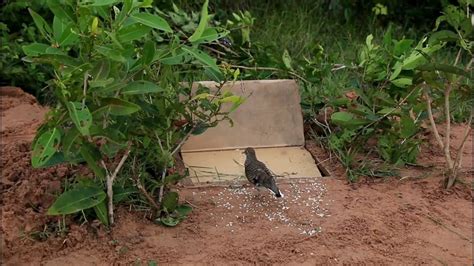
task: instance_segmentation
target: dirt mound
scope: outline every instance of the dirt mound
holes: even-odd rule
[[[39,105],[35,98],[31,95],[24,92],[19,88],[15,87],[0,87],[0,111],[1,115],[0,120],[0,130],[1,136],[0,143],[10,143],[14,141],[31,140],[34,136],[37,127],[43,122],[45,114],[47,113],[48,109]]]
[[[3,263],[7,265],[98,265],[147,263],[151,261],[173,264],[348,264],[445,264],[466,265],[472,263],[472,198],[469,186],[458,185],[451,191],[440,190],[442,158],[431,146],[423,147],[420,163],[433,165],[402,169],[402,179],[375,180],[349,187],[343,176],[344,172],[335,161],[324,160],[324,166],[339,178],[326,178],[303,183],[280,184],[285,197],[279,201],[266,193],[259,194],[250,187],[179,188],[180,197],[195,208],[188,219],[175,228],[166,228],[155,224],[141,213],[124,206],[118,208],[116,225],[110,233],[93,221],[80,225],[67,220],[68,234],[58,235],[53,234],[62,218],[44,215],[47,209],[61,189],[61,182],[77,173],[87,174],[84,169],[61,166],[45,169],[32,169],[30,163],[30,146],[34,133],[47,109],[38,105],[33,97],[13,88],[0,92],[0,109],[2,113],[2,156],[0,161],[2,170],[1,182],[2,250]],[[464,157],[463,182],[472,184],[472,138]],[[311,141],[306,147],[320,159],[328,155]],[[453,137],[455,143],[462,131],[460,126]]]

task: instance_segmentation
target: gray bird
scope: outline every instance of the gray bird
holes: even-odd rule
[[[245,174],[249,182],[253,183],[257,187],[264,187],[268,189],[275,194],[276,197],[278,198],[283,196],[276,184],[273,173],[268,169],[264,163],[260,161],[256,158],[256,154],[254,149],[249,147],[245,149],[244,153],[246,156],[245,165],[244,163],[245,170]]]

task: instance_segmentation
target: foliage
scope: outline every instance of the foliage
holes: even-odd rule
[[[52,23],[31,9],[28,9],[39,31],[47,42],[36,42],[22,47],[27,61],[36,64],[48,64],[54,67],[54,92],[59,103],[51,110],[47,123],[40,129],[34,143],[32,162],[33,167],[44,167],[63,162],[84,163],[94,172],[94,182],[80,185],[62,194],[48,211],[52,215],[62,215],[93,208],[97,217],[105,224],[113,224],[113,199],[118,196],[113,184],[115,180],[126,186],[128,184],[119,179],[131,179],[151,206],[164,210],[168,217],[173,217],[175,209],[169,207],[171,200],[165,195],[166,202],[161,200],[166,185],[181,177],[166,177],[167,169],[173,166],[173,157],[190,134],[199,134],[223,120],[229,120],[227,112],[223,112],[221,107],[225,104],[233,105],[232,110],[238,107],[242,99],[221,90],[229,75],[235,79],[238,73],[229,69],[223,72],[218,66],[216,60],[203,50],[204,46],[215,42],[227,34],[219,29],[208,26],[207,0],[203,6],[199,23],[190,37],[187,33],[191,28],[181,31],[182,24],[171,25],[164,19],[159,10],[152,8],[151,1],[91,1],[83,2],[48,0],[48,4],[54,15]],[[191,87],[193,80],[188,78],[200,77],[204,74],[218,81],[216,90],[201,86]],[[186,215],[179,211],[178,222]],[[158,205],[155,198],[159,186]],[[186,77],[189,82],[182,83]]]
[[[42,37],[35,26],[32,17],[29,16],[27,8],[32,8],[49,17],[51,13],[46,6],[46,1],[25,1],[19,0],[17,1],[8,1],[2,5],[0,13],[1,20],[0,25],[1,32],[0,39],[0,69],[2,78],[0,82],[2,86],[8,85],[21,87],[28,92],[33,94],[42,102],[48,101],[50,97],[48,93],[43,93],[41,89],[47,86],[47,82],[53,75],[51,67],[43,65],[33,65],[24,63],[21,59],[24,55],[21,46],[36,41],[41,41]]]
[[[472,16],[469,16],[469,9],[473,1],[460,0],[461,7],[450,5],[446,6],[444,14],[437,19],[436,23],[436,27],[430,37],[430,41],[434,43],[455,42],[459,50],[455,62],[449,65],[435,64],[431,64],[421,69],[421,74],[423,81],[424,98],[426,102],[427,110],[432,132],[437,142],[439,147],[444,153],[446,165],[446,188],[451,188],[455,183],[461,166],[463,151],[466,142],[469,135],[472,130],[472,122],[473,114],[471,109],[464,134],[459,146],[455,148],[456,156],[451,154],[451,121],[452,117],[451,108],[451,96],[453,91],[460,91],[468,97],[472,96],[472,69],[474,46],[474,31],[472,27]],[[446,128],[444,134],[444,141],[440,136],[433,112],[433,106],[444,111],[444,121]],[[463,53],[467,53],[469,60],[464,69],[457,67]],[[439,25],[444,22],[450,26],[446,29],[438,31]],[[468,12],[464,13],[464,7]]]

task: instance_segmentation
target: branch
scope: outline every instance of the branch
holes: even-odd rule
[[[437,140],[438,144],[443,151],[444,149],[444,144],[440,136],[435,123],[432,111],[432,104],[431,106],[432,101],[431,97],[428,95],[427,90],[425,87],[423,91],[427,103],[427,107],[428,115],[430,121],[432,132],[435,136],[436,140]]]
[[[153,198],[146,190],[141,183],[138,176],[135,178],[136,184],[137,186],[142,193],[152,206],[154,208],[157,210],[161,209],[159,207]]]
[[[463,149],[464,151],[465,144],[471,131],[472,131],[472,127],[471,127],[473,116],[473,114],[472,111],[468,120],[467,126],[464,132],[462,141],[458,150],[457,149],[457,154],[454,163],[454,168],[456,172],[461,167],[462,161]]]
[[[171,153],[171,156],[173,156],[181,147],[190,136],[195,129],[197,125],[194,125],[191,129],[180,142]]]
[[[451,88],[452,84],[448,82],[448,83],[444,91],[444,96],[446,123],[445,141],[444,146],[444,151],[445,155],[450,155],[447,158],[448,167],[452,170],[453,164],[450,151],[450,146],[451,126],[450,103],[449,96],[450,96]]]
[[[161,186],[160,186],[158,202],[161,204],[163,196],[164,190],[164,181],[166,174],[166,168],[165,168],[162,173],[161,182]]]
[[[113,183],[118,173],[122,167],[129,155],[130,151],[131,145],[129,144],[128,148],[115,169],[112,175],[111,176],[109,172],[106,177],[107,192],[108,202],[108,211],[109,221],[111,225],[114,224],[113,193]],[[102,159],[101,163],[104,168],[107,169],[105,164],[103,160]]]

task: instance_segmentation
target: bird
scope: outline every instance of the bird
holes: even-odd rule
[[[283,195],[280,191],[276,184],[273,173],[267,168],[265,164],[257,159],[256,154],[254,148],[249,147],[244,150],[244,154],[246,155],[246,159],[244,164],[245,174],[249,182],[255,185],[257,189],[260,187],[264,187],[268,189],[278,198],[283,197]]]

